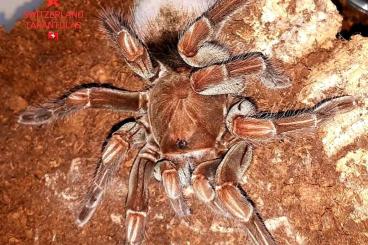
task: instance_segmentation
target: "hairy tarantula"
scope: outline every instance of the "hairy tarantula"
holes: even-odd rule
[[[127,161],[128,152],[134,149],[138,150],[130,173],[128,194],[126,204],[126,221],[127,243],[138,244],[143,241],[148,208],[148,184],[152,176],[161,181],[173,210],[180,217],[191,214],[183,194],[183,188],[191,185],[197,197],[214,211],[245,224],[247,233],[255,244],[276,244],[238,183],[247,170],[252,158],[252,142],[278,138],[298,132],[315,130],[327,119],[336,114],[352,109],[356,103],[352,96],[344,96],[323,101],[314,107],[288,114],[264,113],[257,112],[255,105],[241,95],[248,81],[258,80],[269,89],[283,88],[290,85],[288,78],[276,69],[266,56],[259,52],[235,54],[217,37],[224,24],[234,12],[246,4],[247,0],[220,0],[184,1],[176,4],[171,0],[158,0],[153,7],[150,1],[142,0],[136,4],[130,21],[126,21],[119,13],[108,10],[101,11],[102,27],[127,65],[149,85],[144,91],[130,92],[112,88],[98,87],[79,88],[57,100],[26,109],[19,118],[20,123],[33,125],[44,124],[83,109],[95,108],[137,112],[134,121],[126,121],[109,139],[102,153],[101,159],[84,205],[76,221],[79,226],[86,224],[94,212],[111,180],[118,170],[120,165]]]

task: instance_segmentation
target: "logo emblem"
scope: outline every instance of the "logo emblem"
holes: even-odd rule
[[[60,0],[47,0],[47,6],[49,7],[53,6],[58,7],[61,5],[59,1]]]
[[[48,33],[48,40],[51,40],[58,41],[58,32],[50,31]]]

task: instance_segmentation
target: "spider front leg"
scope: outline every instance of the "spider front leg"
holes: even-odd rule
[[[313,108],[296,111],[290,111],[285,113],[267,114],[260,114],[256,113],[254,106],[247,100],[242,101],[234,105],[230,110],[227,117],[227,128],[235,135],[242,138],[252,140],[266,140],[292,134],[304,132],[312,132],[318,128],[325,121],[335,115],[349,111],[355,108],[357,103],[355,98],[351,96],[343,96],[341,97],[335,98],[323,101]]]
[[[205,95],[234,94],[238,94],[242,92],[249,81],[260,79],[265,86],[269,88],[283,88],[290,85],[289,79],[275,68],[267,58],[266,56],[259,52],[253,52],[242,55],[235,56],[225,62],[200,69],[192,74],[190,79],[193,90],[200,94]]]
[[[217,201],[214,186],[214,179],[217,168],[221,161],[221,159],[215,159],[204,162],[200,163],[195,169],[192,175],[191,180],[193,189],[195,194],[197,198],[208,206],[216,213],[222,214],[226,214],[221,207]]]
[[[89,189],[85,204],[80,213],[76,222],[80,227],[86,224],[90,219],[95,211],[111,181],[119,169],[120,165],[125,162],[128,151],[143,145],[145,141],[144,128],[137,123],[133,122],[127,122],[116,131],[113,134],[104,148],[102,155],[101,160],[92,183]]]
[[[153,151],[147,143],[140,151],[133,164],[129,177],[129,183],[127,200],[126,205],[126,239],[128,244],[140,244],[144,239],[144,234],[145,226],[147,218],[148,206],[148,185],[152,175],[158,157],[154,150]]]
[[[219,43],[217,39],[217,35],[227,18],[228,17],[247,2],[246,0],[219,0],[206,12],[202,16],[189,26],[189,27],[182,35],[178,43],[178,52],[186,63],[194,67],[202,67],[227,60],[230,56],[230,52],[226,46]]]
[[[227,213],[220,204],[216,196],[216,192],[215,187],[216,185],[215,180],[216,172],[219,166],[222,161],[221,159],[215,159],[213,160],[207,161],[200,164],[196,167],[192,175],[192,184],[194,192],[198,199],[205,203],[214,211],[223,215],[228,216]],[[236,154],[233,158],[234,158],[232,167],[237,169],[237,176],[234,176],[234,178],[240,179],[245,173],[249,166],[251,162],[252,156],[252,148],[244,142],[237,143],[235,150]]]
[[[159,167],[163,186],[168,197],[171,205],[176,214],[180,217],[182,217],[190,215],[190,210],[186,203],[184,199],[183,193],[179,178],[178,172],[173,163],[167,160],[162,160],[164,161],[159,162]]]
[[[66,116],[78,111],[89,108],[93,108],[108,109],[116,111],[138,111],[145,106],[146,94],[142,92],[128,92],[114,89],[99,87],[93,87],[89,88],[83,88],[69,94],[57,100],[47,102],[38,106],[29,106],[20,116],[17,122],[24,124],[36,125],[48,123],[55,120]]]
[[[102,29],[112,41],[117,50],[121,55],[126,62],[133,71],[144,79],[149,80],[156,76],[159,70],[157,64],[152,61],[149,53],[146,47],[129,26],[123,19],[123,17],[118,13],[111,11],[103,10],[100,15]]]
[[[241,142],[229,149],[216,172],[215,183],[217,188],[215,188],[218,201],[222,207],[226,214],[242,222],[246,227],[249,235],[254,244],[270,245],[276,243],[255,211],[252,205],[243,194],[238,183],[240,179],[244,174],[250,164],[252,156],[250,147],[245,142]]]

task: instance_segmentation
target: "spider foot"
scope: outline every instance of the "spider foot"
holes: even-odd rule
[[[69,108],[65,107],[64,99],[60,101],[50,102],[41,105],[37,107],[33,106],[28,107],[25,111],[21,113],[18,119],[18,123],[29,125],[38,125],[48,123],[59,117],[61,117],[67,114],[73,110],[73,108]]]
[[[79,227],[83,227],[90,219],[94,213],[101,198],[104,191],[101,187],[98,186],[97,185],[93,191],[92,190],[89,196],[90,197],[82,209],[77,218],[76,223],[78,226]]]
[[[343,97],[339,97],[327,100],[320,103],[315,107],[314,111],[317,115],[317,116],[320,120],[324,120],[329,118],[337,114],[338,114],[350,111],[356,107],[357,105],[357,100],[355,97],[351,96],[341,96]]]
[[[279,89],[286,88],[290,86],[291,86],[291,82],[290,78],[271,62],[268,58],[264,57],[263,56],[265,67],[264,72],[260,75],[261,81],[266,87],[273,89]]]

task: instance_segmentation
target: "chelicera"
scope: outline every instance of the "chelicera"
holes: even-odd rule
[[[182,189],[191,185],[195,195],[211,209],[217,213],[244,223],[251,240],[256,244],[275,244],[274,240],[238,183],[247,170],[252,158],[252,142],[269,140],[316,129],[327,119],[336,114],[352,109],[356,103],[354,97],[346,96],[325,100],[314,107],[286,115],[258,113],[253,103],[242,96],[246,82],[258,80],[268,89],[280,89],[290,85],[289,79],[276,69],[266,56],[259,52],[235,54],[217,38],[224,24],[234,12],[247,4],[245,0],[186,1],[181,4],[166,0],[159,0],[155,9],[146,9],[144,0],[136,5],[129,25],[119,13],[105,9],[101,14],[101,27],[111,40],[118,53],[131,69],[147,83],[146,89],[138,92],[131,92],[113,88],[97,87],[80,88],[56,100],[34,107],[27,108],[19,118],[19,123],[35,125],[44,124],[83,109],[94,108],[136,112],[135,120],[126,122],[112,134],[103,150],[99,166],[86,198],[86,202],[77,219],[77,224],[82,227],[92,216],[109,184],[121,165],[127,161],[128,152],[138,150],[130,173],[128,193],[126,204],[126,241],[136,245],[143,241],[148,209],[148,184],[154,175],[162,184],[173,209],[179,217],[191,215]]]

